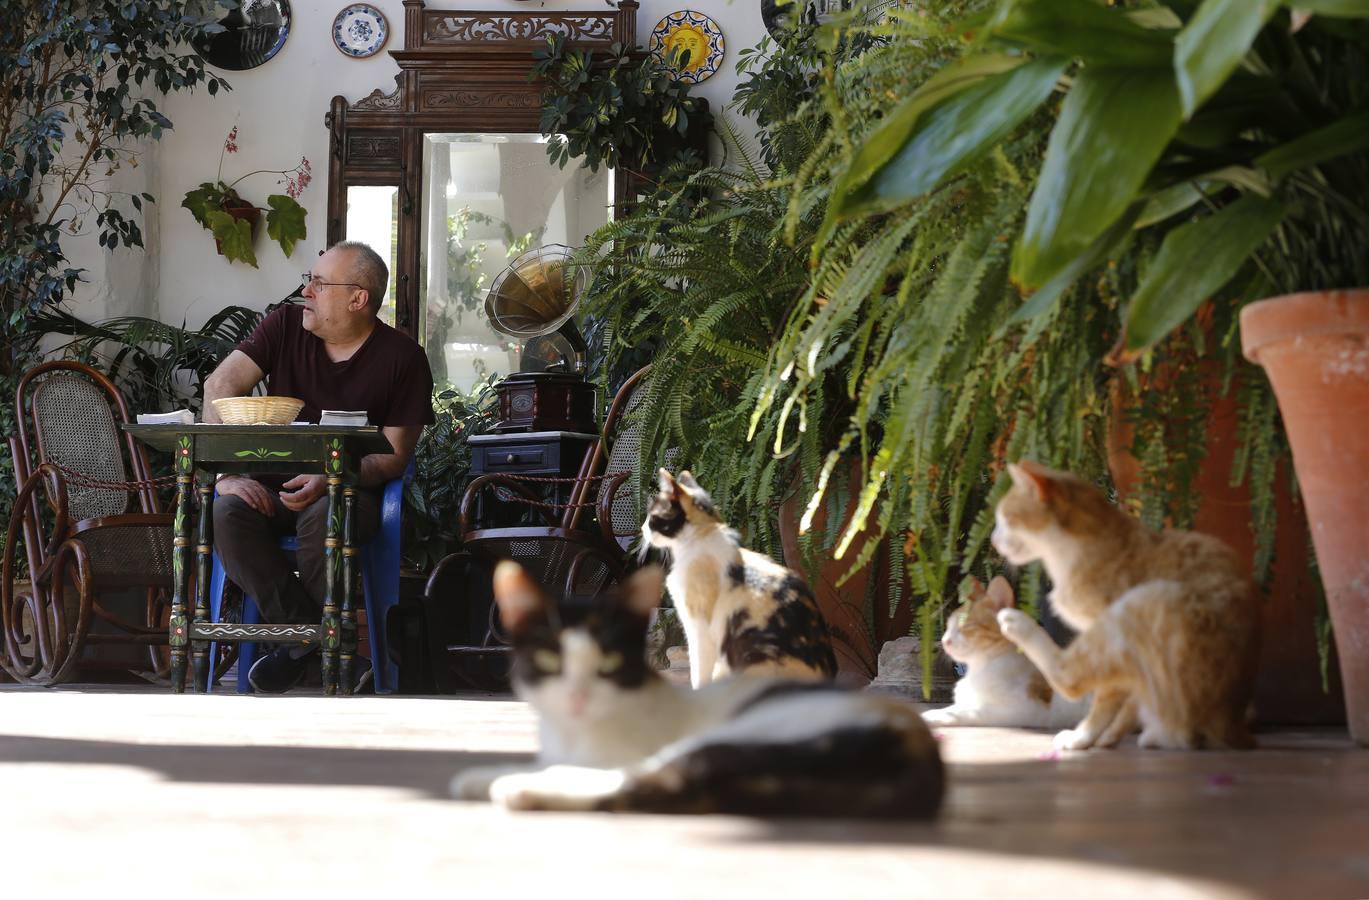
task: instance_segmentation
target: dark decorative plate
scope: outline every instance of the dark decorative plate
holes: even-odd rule
[[[767,30],[773,36],[778,38],[780,32],[796,17],[801,16],[803,21],[810,24],[822,24],[829,20],[834,14],[851,8],[853,0],[792,0],[782,5],[775,0],[762,0],[761,5],[762,18]]]
[[[290,30],[291,12],[289,0],[242,0],[241,7],[230,12],[219,21],[225,31],[193,41],[194,48],[209,64],[222,69],[237,71],[252,69],[271,59],[282,47]]]

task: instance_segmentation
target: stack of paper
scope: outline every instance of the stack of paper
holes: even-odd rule
[[[321,410],[319,425],[346,426],[364,426],[369,424],[366,410],[343,411],[339,410]]]
[[[188,409],[178,409],[164,413],[139,413],[136,418],[138,424],[180,424],[187,425],[195,423],[193,413]]]

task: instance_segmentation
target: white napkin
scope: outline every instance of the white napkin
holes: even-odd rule
[[[193,413],[188,409],[178,409],[164,413],[138,413],[136,419],[138,424],[180,424],[187,425],[195,423]]]

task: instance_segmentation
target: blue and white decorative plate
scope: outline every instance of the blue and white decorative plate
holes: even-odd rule
[[[670,65],[671,55],[675,54],[676,63],[672,69],[677,80],[693,83],[701,82],[715,74],[724,59],[725,42],[721,31],[715,20],[695,10],[682,10],[669,14],[659,21],[651,33],[647,48],[662,62]]]
[[[355,3],[345,7],[335,17],[332,28],[333,43],[342,53],[353,58],[367,58],[379,52],[388,39],[388,23],[383,13],[376,7],[368,3]]]

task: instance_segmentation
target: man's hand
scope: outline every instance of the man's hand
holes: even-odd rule
[[[326,493],[326,477],[322,475],[298,475],[284,483],[279,496],[283,504],[289,509],[296,512],[301,512]]]
[[[219,479],[215,485],[220,496],[237,496],[255,510],[266,516],[274,516],[275,507],[268,489],[260,483],[248,477],[230,475]]]

